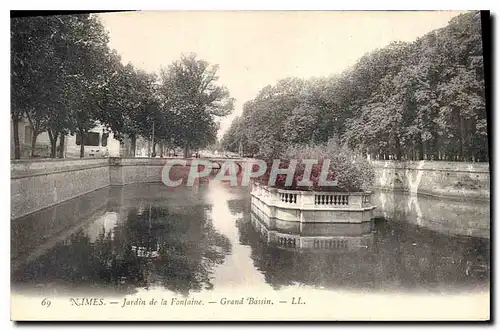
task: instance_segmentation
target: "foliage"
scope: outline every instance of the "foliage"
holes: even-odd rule
[[[235,151],[238,142],[242,141],[244,150],[265,158],[273,157],[283,152],[290,146],[297,144],[322,144],[335,135],[345,144],[377,159],[402,159],[469,160],[488,161],[488,151],[480,13],[471,11],[453,18],[447,27],[429,33],[411,43],[394,43],[365,55],[352,67],[339,75],[312,79],[306,81],[290,78],[280,81],[276,85],[263,88],[256,98],[245,103],[242,116],[233,122],[223,138],[224,144],[229,150]]]
[[[301,144],[290,146],[280,157],[280,168],[287,168],[290,164],[290,160],[296,160],[297,164],[291,187],[285,185],[286,175],[278,175],[276,183],[269,183],[273,186],[285,189],[292,189],[323,191],[332,191],[343,192],[350,191],[354,192],[366,190],[372,183],[374,176],[374,172],[372,167],[367,160],[351,149],[338,143],[336,138],[332,138],[327,143],[315,144]],[[300,185],[305,173],[306,166],[304,160],[315,160],[310,177],[305,179],[310,179],[312,185],[308,186],[302,186]],[[323,165],[326,165],[323,160],[329,160],[328,168],[325,172],[327,181],[337,180],[337,186],[331,186],[321,185],[320,177]],[[268,185],[269,181],[270,171],[273,161],[267,160],[267,172],[258,180]]]
[[[190,148],[201,148],[216,142],[216,135],[218,128],[215,118],[229,115],[234,107],[234,99],[230,97],[227,88],[217,83],[218,79],[217,72],[218,66],[210,64],[206,61],[197,59],[195,54],[181,56],[180,60],[176,61],[167,68],[160,72],[161,83],[159,89],[165,110],[169,111],[175,124],[175,133],[172,137],[177,144],[184,147],[186,156]]]
[[[239,151],[240,144],[247,144],[247,140],[246,136],[241,132],[245,129],[242,126],[243,122],[241,117],[236,117],[232,122],[230,127],[223,137],[221,141],[221,145],[224,150],[230,151],[235,153]]]
[[[36,136],[46,130],[51,141],[51,156],[55,157],[57,139],[68,134],[85,135],[100,122],[119,139],[130,138],[134,149],[137,137],[141,136],[156,143],[182,146],[188,148],[200,148],[215,142],[218,125],[214,118],[228,115],[233,109],[234,101],[225,87],[217,83],[217,67],[197,58],[194,54],[183,57],[158,75],[136,69],[130,64],[124,65],[119,55],[108,47],[109,37],[97,15],[88,14],[17,18],[11,19],[11,61],[12,99],[11,116],[14,126],[15,157],[20,158],[18,122],[27,117],[34,131],[32,146],[36,146]],[[81,157],[85,148],[81,144]]]

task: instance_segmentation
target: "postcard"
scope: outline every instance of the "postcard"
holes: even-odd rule
[[[11,12],[11,225],[11,321],[490,321],[490,170],[487,74],[491,69],[488,57],[489,11],[155,11],[32,14]]]

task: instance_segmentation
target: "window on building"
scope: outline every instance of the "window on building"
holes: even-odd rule
[[[85,136],[84,141],[84,145],[87,146],[99,146],[99,133],[94,132],[90,132]],[[80,134],[76,134],[76,144],[79,145],[81,144],[81,138]]]
[[[90,146],[99,146],[99,133],[93,132],[91,132],[87,134],[85,141],[85,145]]]
[[[33,137],[34,132],[33,131],[32,127],[30,125],[26,125],[25,128],[25,132],[24,141],[26,144],[30,144]]]
[[[102,147],[106,147],[107,146],[107,142],[109,134],[110,133],[103,133],[102,138],[101,145]]]

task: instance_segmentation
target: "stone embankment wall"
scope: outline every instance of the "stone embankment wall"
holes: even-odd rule
[[[460,201],[454,199],[438,198],[432,196],[411,194],[402,192],[377,190],[372,197],[372,202],[376,207],[373,212],[373,217],[382,217],[385,219],[400,222],[411,223],[417,226],[427,228],[448,235],[453,235],[470,236],[488,238],[490,237],[490,210],[489,202],[464,200]]]
[[[110,179],[109,174],[109,163],[108,159],[93,159],[73,160],[66,159],[62,160],[11,161],[11,218],[14,219],[57,204],[104,187],[109,186]]]
[[[421,194],[442,197],[488,201],[490,197],[490,175],[488,163],[476,163],[433,161],[417,161],[405,162],[383,161],[372,161],[375,171],[374,188],[392,191],[395,190],[401,190],[413,194]]]
[[[117,186],[140,183],[155,183],[162,182],[162,174],[164,166],[171,159],[153,158],[108,158],[104,159],[22,160],[11,161],[11,219],[16,219],[69,200],[93,191],[109,186]],[[181,178],[185,178],[190,170],[190,166],[176,164],[171,167],[169,174],[172,181]],[[176,159],[189,165],[190,160],[182,160]]]
[[[102,216],[107,212],[110,199],[110,186],[96,190],[90,194],[85,194],[76,199],[70,199],[49,208],[45,208],[18,218],[11,222],[11,268],[15,270],[20,261],[32,260],[41,255],[54,245],[86,225],[89,221],[93,221]],[[32,236],[35,232],[36,236]]]
[[[26,160],[11,161],[11,219],[15,219],[110,185],[115,186],[137,183],[161,182],[163,167],[169,159],[153,158],[110,158],[103,159]],[[485,163],[460,163],[432,161],[425,161],[398,163],[391,161],[374,161],[375,173],[375,188],[386,190],[403,190],[411,194],[424,194],[438,196],[488,201],[490,194],[490,182],[489,165]],[[191,167],[181,165],[174,165],[170,171],[171,181],[185,176]]]
[[[109,176],[110,180],[110,185],[112,186],[142,183],[155,183],[162,182],[162,174],[165,164],[174,159],[161,158],[110,158]],[[179,161],[179,164],[173,164],[169,170],[169,176],[172,181],[186,176],[190,170],[190,166],[180,164],[180,162],[185,162],[185,164],[189,164],[190,160],[175,159]]]

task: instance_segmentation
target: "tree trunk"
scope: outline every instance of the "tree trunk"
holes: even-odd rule
[[[57,143],[58,133],[52,131],[49,128],[48,133],[50,141],[51,149],[50,156],[51,158],[55,158],[56,157],[56,153]]]
[[[137,136],[133,135],[129,138],[131,138],[131,151],[132,157],[135,157],[136,145],[136,137]]]
[[[60,133],[60,137],[59,152],[59,158],[64,158],[65,139],[65,135],[62,133]]]
[[[188,158],[189,146],[189,144],[187,143],[185,143],[184,148],[184,158]]]
[[[147,157],[151,157],[151,141],[152,140],[148,139],[148,144]]]
[[[422,145],[423,159],[425,160],[429,160],[429,154],[428,141],[422,141]]]
[[[465,160],[464,143],[464,124],[463,117],[460,113],[459,117],[460,115],[460,161],[464,161]]]
[[[433,136],[432,144],[433,144],[431,151],[432,150],[431,156],[432,155],[436,160],[440,160],[440,156],[441,152],[439,148],[439,144],[438,143],[439,141],[436,133],[434,133]]]
[[[400,143],[399,138],[396,133],[395,138],[395,157],[397,160],[401,160],[401,147]]]
[[[83,141],[80,146],[80,158],[84,158],[85,154],[85,147],[83,143]]]
[[[156,141],[153,141],[152,147],[152,151],[151,155],[152,157],[156,157],[156,143],[157,145]]]
[[[471,128],[471,122],[469,119],[466,123],[466,129],[465,133],[466,139],[466,151],[467,161],[470,162],[470,161],[475,159],[475,156],[473,151],[471,147],[472,145],[471,140],[472,136],[470,126]]]
[[[81,143],[80,146],[80,158],[84,158],[85,154],[85,147],[84,142],[85,132],[84,134],[83,130],[80,130]]]
[[[163,158],[164,154],[164,146],[163,141],[160,141],[160,157]]]
[[[19,122],[20,122],[19,118],[13,118],[13,122],[14,148],[14,158],[16,159],[20,159],[21,155],[20,145],[19,136]]]
[[[33,130],[33,135],[31,141],[31,157],[35,157],[35,151],[37,138],[38,134],[37,132]]]
[[[423,142],[421,134],[419,134],[417,139],[418,145],[418,154],[417,159],[419,160],[423,160],[424,158],[424,142]]]

